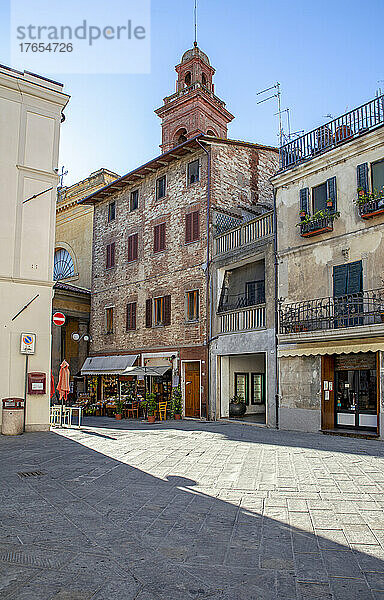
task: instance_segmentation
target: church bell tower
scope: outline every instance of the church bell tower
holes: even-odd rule
[[[224,102],[214,94],[213,76],[216,70],[210,65],[209,57],[202,52],[195,41],[194,47],[184,53],[180,63],[175,68],[178,76],[175,93],[165,98],[163,106],[154,111],[162,120],[162,142],[161,147],[163,154],[179,144],[201,133],[221,138],[227,138],[227,125],[233,120],[234,116],[226,110]]]

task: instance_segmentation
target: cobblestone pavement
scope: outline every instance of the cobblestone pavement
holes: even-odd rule
[[[61,430],[0,439],[2,462],[0,481],[1,513],[0,538],[0,598],[23,600],[177,600],[181,599],[240,600],[349,600],[384,599],[384,446],[382,442],[318,435],[281,432],[233,423],[168,422],[154,425],[103,418],[86,419],[84,430]],[[21,477],[17,473],[41,471],[39,476]]]

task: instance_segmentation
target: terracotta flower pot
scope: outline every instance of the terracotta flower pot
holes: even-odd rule
[[[181,414],[175,414],[174,417],[176,420],[180,420],[181,418]]]
[[[333,202],[331,201],[327,201],[327,207],[332,207],[333,206]]]
[[[120,420],[122,419],[122,415],[120,414],[115,414],[115,416],[116,420]]]
[[[148,415],[148,422],[151,423],[155,423],[155,419],[156,420],[154,415]]]

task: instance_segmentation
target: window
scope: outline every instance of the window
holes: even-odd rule
[[[112,307],[106,307],[105,310],[105,330],[107,334],[112,334],[113,332],[113,316],[114,308]]]
[[[384,160],[371,164],[372,174],[372,191],[375,192],[375,191],[379,192],[384,192]]]
[[[187,72],[185,76],[184,81],[186,86],[190,86],[191,84],[191,72]]]
[[[192,184],[199,181],[199,160],[196,160],[188,164],[188,185]]]
[[[202,85],[205,86],[207,85],[207,79],[205,74],[203,72],[202,77]]]
[[[67,250],[62,248],[60,248],[55,251],[54,260],[54,267],[53,278],[55,281],[75,276],[74,268],[74,264],[71,256]]]
[[[108,222],[115,220],[116,212],[116,204],[114,200],[113,202],[109,203],[108,210]]]
[[[260,304],[265,304],[265,283],[262,279],[261,281],[246,282],[246,297],[248,306]]]
[[[171,324],[171,296],[170,295],[166,296],[153,299],[147,299],[146,304],[146,327],[159,326],[165,326]]]
[[[165,197],[166,193],[166,177],[165,175],[156,180],[156,198],[157,200],[162,198]]]
[[[199,212],[195,211],[186,215],[185,220],[185,239],[186,243],[190,243],[199,240],[200,235],[199,218]]]
[[[265,404],[265,374],[253,373],[251,375],[251,404],[256,405],[261,404]]]
[[[138,209],[139,199],[139,190],[135,190],[131,192],[130,197],[130,210],[131,212],[137,209]]]
[[[186,305],[187,321],[197,321],[199,318],[199,290],[195,290],[187,292],[186,297]]]
[[[128,238],[128,262],[131,262],[137,260],[138,256],[138,234],[136,233],[131,235]]]
[[[129,303],[127,304],[126,325],[126,330],[128,331],[137,329],[136,328],[136,310],[137,304],[138,303],[134,302],[133,303]]]
[[[248,390],[249,384],[249,373],[235,373],[235,395],[240,396],[247,405],[249,404]]]
[[[322,211],[327,209],[327,187],[326,183],[325,183],[318,186],[314,187],[312,191],[313,197],[313,213],[316,213],[318,211]]]
[[[155,226],[154,229],[154,252],[160,252],[165,250],[166,246],[166,226],[165,222]]]
[[[112,243],[107,245],[106,250],[106,269],[111,268],[115,266],[115,242]]]

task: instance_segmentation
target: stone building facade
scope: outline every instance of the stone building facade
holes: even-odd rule
[[[81,367],[89,351],[89,344],[82,338],[89,333],[93,225],[93,207],[79,204],[81,199],[118,178],[117,174],[103,168],[90,174],[87,178],[72,185],[58,188],[56,211],[56,231],[54,265],[54,284],[53,312],[63,312],[67,320],[63,326],[52,325],[52,371],[55,383],[57,383],[60,365],[64,359],[69,363],[73,393],[75,398],[77,391],[84,391],[83,378],[79,376]],[[80,333],[80,340],[75,342],[72,338],[72,333]]]
[[[281,300],[279,337],[280,393],[280,426],[285,429],[354,431],[369,435],[383,435],[383,414],[384,290],[384,138],[384,104],[381,96],[281,148],[281,170],[273,179],[276,191],[278,230],[278,296]]]
[[[171,149],[86,198],[82,203],[95,205],[93,251],[92,306],[91,313],[92,354],[100,356],[117,355],[132,357],[137,365],[164,369],[164,374],[152,383],[161,395],[180,382],[183,395],[184,415],[192,417],[207,417],[209,412],[208,399],[209,358],[208,353],[212,330],[210,319],[210,295],[213,236],[216,225],[214,214],[218,211],[224,214],[242,205],[249,206],[257,205],[259,199],[273,194],[269,178],[276,168],[276,151],[272,148],[199,134],[177,144]],[[185,96],[194,95],[195,89],[187,90]]]

